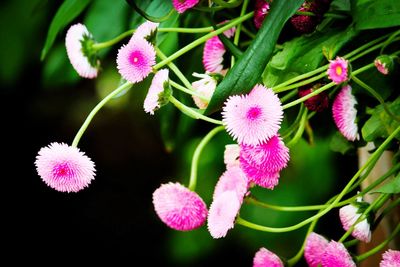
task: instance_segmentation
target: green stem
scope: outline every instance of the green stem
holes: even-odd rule
[[[217,4],[222,7],[227,8],[234,8],[238,6],[242,3],[242,0],[234,0],[226,2],[227,1],[219,0],[213,0],[214,3]]]
[[[132,29],[125,32],[124,32],[118,36],[108,41],[100,43],[97,43],[93,44],[92,48],[95,50],[99,50],[104,48],[109,47],[119,42],[128,36],[132,35],[135,31],[137,29]]]
[[[306,112],[306,108],[305,105],[300,105],[300,108],[298,113],[295,119],[285,131],[281,133],[282,139],[287,140],[285,139],[289,138],[293,131],[295,131],[298,127],[299,123],[300,123],[304,112]]]
[[[336,85],[334,82],[331,82],[327,84],[314,91],[307,95],[297,99],[284,105],[283,104],[283,109],[286,109],[294,106],[305,101],[310,98]]]
[[[72,143],[72,147],[77,147],[80,140],[93,118],[100,109],[112,98],[125,90],[129,89],[132,85],[132,83],[128,82],[126,82],[113,91],[108,95],[100,102],[95,106],[95,107],[90,113],[86,119],[77,133]]]
[[[349,247],[356,245],[360,242],[359,241],[358,239],[354,239],[343,243],[346,248]]]
[[[201,141],[196,148],[194,152],[192,160],[191,167],[190,179],[188,188],[193,191],[195,191],[196,186],[197,182],[197,172],[199,159],[204,147],[205,147],[210,140],[219,132],[225,129],[224,126],[217,126],[208,133]]]
[[[208,101],[210,100],[208,99],[202,95],[195,91],[190,90],[183,86],[175,82],[170,79],[169,81],[171,86],[172,86],[177,89],[183,92],[193,96],[199,97],[201,100],[209,102]]]
[[[298,92],[295,90],[293,90],[291,91],[285,95],[280,99],[282,104],[283,103],[284,103],[290,99],[295,96],[297,96]]]
[[[308,235],[313,231],[318,221],[319,220],[314,220],[310,225],[305,236],[304,240],[300,249],[296,254],[296,255],[287,261],[288,266],[290,267],[295,265],[301,258],[303,254],[307,240]]]
[[[291,89],[300,87],[304,85],[307,85],[313,82],[325,77],[326,75],[326,73],[321,73],[321,74],[302,81],[285,87],[283,87],[276,89],[276,87],[272,90],[274,90],[274,92],[278,93],[289,90]]]
[[[397,199],[393,201],[388,205],[374,222],[372,229],[375,229],[379,224],[384,217],[391,212],[391,210],[397,207],[400,203],[400,198],[397,198]]]
[[[158,28],[158,32],[169,32],[188,33],[204,33],[211,32],[215,29],[211,26],[207,27],[193,28],[168,27],[164,28]]]
[[[316,14],[312,12],[304,11],[297,11],[296,10],[295,15],[308,16],[316,16]]]
[[[236,46],[240,43],[239,42],[240,35],[242,28],[242,23],[240,23],[236,28],[235,34],[233,42]],[[245,14],[249,1],[250,0],[244,0],[243,4],[241,9],[240,16],[243,16]],[[235,62],[235,58],[233,55],[231,58],[231,66],[233,66]]]
[[[304,131],[306,122],[307,122],[307,108],[303,113],[302,117],[301,118],[301,122],[300,120],[299,126],[293,138],[287,143],[287,147],[291,148],[292,147],[299,141]]]

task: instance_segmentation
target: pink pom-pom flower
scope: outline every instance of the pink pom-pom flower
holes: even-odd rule
[[[331,241],[325,248],[325,250],[322,256],[321,263],[322,267],[356,267],[356,265],[353,260],[351,256],[343,244],[335,241]]]
[[[261,85],[256,85],[248,95],[235,95],[228,98],[223,108],[222,114],[223,118],[223,122],[228,132],[238,143],[250,145],[257,145],[263,143],[278,133],[283,115],[283,111],[281,103],[277,95],[270,89],[268,89]]]
[[[388,249],[382,256],[382,259],[380,263],[379,267],[400,267],[400,251]]]
[[[96,51],[90,49],[92,44],[94,44],[93,38],[91,34],[88,30],[85,25],[78,23],[79,24],[72,25],[67,32],[65,42],[67,54],[70,61],[72,65],[76,71],[81,77],[88,78],[93,78],[97,77],[98,72],[100,63],[96,55]]]
[[[261,28],[262,24],[270,9],[270,0],[257,0],[255,1],[254,18],[254,24],[257,29]]]
[[[359,218],[360,217],[362,212],[360,212],[359,208],[352,204],[349,204],[339,209],[339,215],[341,223],[342,223],[343,229],[347,231]],[[364,242],[370,242],[371,238],[371,234],[370,225],[367,219],[366,218],[356,224],[352,232],[352,236],[359,240],[363,241]]]
[[[94,164],[89,157],[88,157],[76,147],[70,146],[64,143],[58,143],[54,142],[46,147],[41,148],[37,155],[35,163],[37,172],[43,181],[50,187],[61,192],[77,192],[88,186],[95,177],[95,168]]]
[[[308,236],[306,242],[304,252],[304,256],[309,266],[310,267],[316,267],[320,266],[321,262],[321,259],[326,247],[329,243],[327,239],[326,239],[322,236],[313,232],[311,232]]]
[[[339,84],[348,80],[348,61],[343,58],[339,57],[338,57],[334,60],[330,60],[330,63],[327,72],[329,79],[331,79],[334,83]]]
[[[154,115],[154,111],[158,109],[163,105],[164,105],[167,100],[166,98],[168,97],[168,92],[165,92],[165,84],[168,83],[168,76],[169,72],[168,69],[163,69],[159,71],[154,75],[152,82],[145,99],[144,102],[144,108],[145,112],[150,113],[148,114]]]
[[[358,127],[355,121],[356,121],[357,110],[356,110],[355,106],[357,102],[352,92],[352,88],[348,85],[343,87],[334,100],[332,107],[333,118],[336,125],[341,134],[349,141],[354,141],[359,138]]]
[[[150,43],[144,39],[140,38],[135,38],[130,40],[128,44],[121,47],[118,52],[117,59],[117,67],[119,72],[123,78],[132,83],[136,83],[141,81],[149,75],[152,70],[152,66],[155,64],[156,54],[154,47]]]
[[[244,196],[245,196],[248,190],[248,184],[249,186],[248,180],[245,174],[239,166],[230,166],[222,175],[216,185],[214,192],[213,198],[215,199],[222,194],[227,191],[232,191],[236,192],[239,203],[242,204]]]
[[[237,144],[229,144],[225,146],[224,155],[224,162],[228,169],[231,166],[239,166],[240,164],[239,158],[240,156],[240,146]]]
[[[286,167],[290,158],[289,154],[289,150],[285,145],[279,136],[274,136],[267,141],[255,146],[242,144],[240,152],[240,163],[241,167],[251,181],[258,185],[267,188],[272,189],[279,183],[279,172]]]
[[[183,13],[187,10],[193,7],[198,4],[199,0],[172,0],[173,5],[175,9],[176,9],[178,13]]]
[[[201,79],[192,83],[192,87],[194,88],[196,92],[205,98],[206,99],[203,99],[195,95],[191,95],[196,105],[199,109],[206,109],[211,98],[214,92],[217,85],[217,80],[211,76],[207,74],[205,74],[193,73],[193,76]]]
[[[173,229],[183,231],[187,231],[195,229],[203,225],[207,217],[207,209],[206,205],[199,195],[178,183],[170,183],[161,185],[153,194],[153,204],[156,212],[159,217],[165,224]]]
[[[284,265],[282,261],[277,255],[263,247],[256,252],[256,253],[253,260],[253,267],[284,267]]]

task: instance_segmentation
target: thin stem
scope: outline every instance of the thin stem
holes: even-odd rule
[[[234,38],[233,43],[237,46],[239,42],[240,35],[242,28],[242,23],[240,23],[236,28],[235,34]],[[245,14],[249,1],[250,0],[244,0],[243,4],[241,9],[240,16],[243,16]],[[231,58],[231,66],[233,66],[235,62],[235,58],[233,55]]]
[[[372,229],[376,228],[384,217],[391,212],[391,210],[397,207],[400,203],[400,198],[397,198],[397,199],[391,202],[383,211],[379,216],[374,222]]]
[[[304,131],[306,122],[307,122],[307,110],[304,111],[298,128],[298,131],[297,129],[296,133],[292,139],[287,143],[287,145],[289,148],[296,144],[298,142],[302,135]]]
[[[304,240],[300,249],[296,254],[296,255],[287,261],[289,267],[290,267],[297,263],[301,258],[303,254],[307,240],[308,235],[313,231],[318,221],[319,220],[314,220],[310,225],[305,236]]]
[[[295,90],[293,90],[291,91],[285,95],[280,99],[282,103],[284,103],[291,98],[297,95],[299,93]]]
[[[217,4],[222,7],[227,8],[233,8],[239,6],[241,4],[242,0],[234,0],[226,2],[223,0],[213,0],[214,3]]]
[[[113,91],[108,95],[100,102],[95,106],[95,107],[90,113],[86,119],[77,133],[72,143],[72,147],[77,147],[80,140],[93,118],[100,109],[111,99],[123,91],[129,89],[132,85],[132,83],[128,82],[126,82]]]
[[[214,28],[211,26],[207,27],[195,28],[184,28],[174,27],[158,28],[158,32],[169,32],[188,33],[205,33],[213,31]]]
[[[208,133],[201,141],[196,148],[194,152],[192,160],[191,167],[190,179],[188,188],[193,191],[195,191],[196,186],[197,182],[197,172],[198,164],[201,153],[203,149],[212,138],[219,132],[225,129],[224,126],[217,126]]]
[[[286,91],[291,89],[300,87],[301,86],[309,84],[320,79],[325,77],[326,75],[326,73],[321,73],[321,74],[302,81],[285,87],[277,88],[279,89],[274,88],[274,92],[278,93],[281,92]]]
[[[314,91],[309,94],[295,100],[284,105],[283,104],[283,109],[286,109],[296,105],[303,102],[308,99],[336,85],[334,82],[331,82],[327,84]]]
[[[349,247],[356,245],[360,242],[359,241],[358,239],[354,239],[343,243],[346,248]]]
[[[302,118],[304,112],[306,112],[306,108],[304,105],[300,105],[300,108],[298,113],[295,119],[290,125],[281,135],[284,140],[285,140],[290,137],[290,136],[294,130],[298,127],[298,125],[300,122]]]
[[[254,39],[256,35],[249,30],[241,24],[242,25],[242,29],[243,33],[244,33],[249,37],[253,39]]]
[[[128,36],[132,35],[135,31],[137,29],[133,29],[129,30],[120,34],[120,35],[110,40],[105,42],[97,43],[93,44],[92,48],[95,50],[99,50],[104,48],[109,47],[119,42]]]
[[[209,102],[208,101],[210,100],[207,98],[195,91],[190,90],[183,86],[175,82],[170,79],[169,81],[170,85],[179,90],[190,95],[192,95],[200,98],[201,100]]]

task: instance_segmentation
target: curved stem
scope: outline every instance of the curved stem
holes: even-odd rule
[[[304,131],[306,122],[307,122],[307,108],[303,113],[301,119],[298,129],[295,134],[293,138],[287,143],[287,145],[289,148],[296,144],[298,142],[302,135]]]
[[[203,149],[212,138],[219,132],[225,129],[224,126],[217,126],[208,133],[201,141],[196,148],[194,152],[192,160],[191,167],[190,179],[188,188],[193,191],[195,191],[196,186],[197,182],[197,173],[198,163],[201,153]]]
[[[133,29],[129,30],[110,40],[105,42],[97,43],[93,44],[92,48],[95,50],[99,50],[104,48],[109,47],[119,42],[128,36],[132,35],[135,31],[137,29]]]
[[[314,220],[310,225],[305,236],[303,243],[300,249],[296,254],[296,255],[287,261],[289,267],[290,267],[297,263],[301,258],[303,254],[307,240],[308,235],[313,231],[318,221],[319,220]]]
[[[240,43],[239,42],[240,35],[242,28],[242,23],[240,23],[236,28],[235,34],[233,42],[236,46]],[[250,0],[244,0],[243,4],[241,9],[240,16],[243,16],[245,14],[249,1]],[[231,61],[231,66],[233,66],[235,62],[235,58],[232,54]]]
[[[172,86],[177,89],[183,92],[193,96],[199,97],[201,100],[209,102],[208,101],[210,100],[207,98],[195,91],[190,90],[173,81],[170,79],[169,81],[171,86]]]
[[[294,84],[288,85],[290,86],[283,87],[276,89],[276,87],[274,88],[274,92],[278,93],[289,90],[295,88],[297,88],[301,86],[309,84],[320,79],[325,77],[326,75],[326,73],[322,73],[318,75]]]
[[[132,85],[132,83],[128,82],[126,82],[113,91],[108,95],[100,102],[95,106],[95,107],[90,113],[86,119],[77,133],[72,143],[73,148],[74,147],[78,147],[77,146],[82,136],[93,118],[100,109],[111,99],[123,91],[129,89]]]

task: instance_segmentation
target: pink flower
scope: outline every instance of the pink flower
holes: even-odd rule
[[[176,9],[178,13],[182,13],[186,11],[186,10],[191,8],[195,6],[199,1],[200,0],[172,0],[173,5],[175,9]]]
[[[389,72],[388,68],[386,68],[385,63],[381,62],[380,60],[376,59],[374,62],[374,64],[379,72],[385,75],[387,75]]]
[[[199,109],[206,109],[211,98],[214,92],[217,85],[217,81],[212,76],[205,74],[192,73],[194,77],[203,78],[199,80],[192,83],[192,85],[196,92],[198,93],[206,99],[208,99],[208,101],[202,99],[195,95],[191,95],[196,105]]]
[[[382,259],[379,266],[382,267],[400,267],[400,251],[388,249],[382,256]]]
[[[253,262],[253,267],[284,267],[284,265],[280,258],[275,254],[263,247],[262,246],[257,252],[254,257]]]
[[[356,266],[352,258],[342,243],[334,242],[336,241],[331,241],[325,248],[325,250],[322,256],[321,263],[322,267],[356,267]]]
[[[340,208],[339,213],[340,220],[344,229],[346,231],[358,220],[361,215],[361,213],[359,213],[359,208],[351,204],[350,204]],[[370,226],[366,218],[356,224],[352,232],[352,236],[359,240],[366,242],[370,242],[371,238],[371,235]]]
[[[277,134],[283,115],[283,111],[280,100],[274,92],[270,89],[268,89],[261,85],[256,85],[248,95],[237,95],[229,97],[225,103],[222,114],[224,123],[228,132],[238,143],[250,145],[257,145],[262,143]]]
[[[244,197],[248,190],[248,180],[245,174],[239,166],[230,166],[222,175],[216,185],[214,192],[213,198],[215,199],[227,191],[235,191],[240,204],[242,204]]]
[[[240,146],[236,144],[229,144],[225,146],[224,157],[224,162],[228,168],[231,166],[239,166],[240,164],[239,160],[240,152]]]
[[[171,183],[163,184],[153,193],[153,203],[156,212],[160,219],[168,226],[175,230],[186,231],[195,229],[201,226],[205,222],[207,215],[207,208],[203,200],[199,196],[199,195],[178,183]]]
[[[164,103],[164,85],[169,83],[168,82],[168,76],[169,72],[168,69],[163,69],[159,71],[154,75],[154,76],[146,97],[144,101],[144,108],[145,112],[149,113],[154,116],[154,111],[160,108]]]
[[[223,55],[225,54],[226,50],[222,42],[218,36],[214,36],[206,41],[203,52],[203,60],[202,58],[204,69],[205,67],[206,72],[213,73],[218,73],[222,75],[226,75],[227,69],[223,69]],[[235,32],[235,28],[234,27],[224,32],[224,35],[229,38],[233,36]]]
[[[251,181],[258,185],[267,188],[272,189],[279,183],[279,172],[286,167],[290,158],[289,154],[289,150],[285,145],[279,136],[273,136],[268,141],[256,146],[242,144],[240,154],[240,163],[243,170]]]
[[[330,60],[330,63],[327,72],[329,79],[331,79],[334,83],[339,84],[348,80],[348,61],[343,58],[339,57],[338,57],[334,60]]]
[[[90,49],[92,44],[94,43],[93,37],[86,27],[85,25],[79,23],[70,27],[68,31],[67,31],[65,43],[68,57],[72,65],[77,72],[81,77],[88,78],[93,78],[97,77],[99,67],[100,63],[96,55],[96,51]]]
[[[254,23],[256,28],[259,29],[262,25],[262,23],[267,15],[269,11],[270,7],[270,2],[265,0],[256,0],[255,2],[254,19]]]
[[[208,219],[208,229],[210,233],[213,238],[218,238],[225,237],[228,231],[234,227],[235,218],[239,211],[241,205],[238,199],[236,191],[226,191],[214,198],[209,210]]]
[[[355,121],[356,121],[357,110],[354,108],[357,103],[355,98],[352,93],[352,88],[348,85],[343,87],[336,97],[333,103],[332,108],[333,118],[335,123],[337,127],[341,133],[347,140],[354,141],[359,138],[358,131],[358,127]]]
[[[309,266],[310,267],[318,267],[321,263],[321,259],[324,252],[329,242],[322,236],[313,232],[311,232],[308,236],[306,242],[304,252],[304,256]]]
[[[45,147],[41,148],[37,155],[35,163],[37,171],[42,180],[50,187],[61,192],[77,192],[88,186],[95,177],[95,169],[94,164],[89,157],[88,157],[76,147],[69,146],[64,143],[55,143],[55,142]]]
[[[150,21],[146,21],[137,28],[132,37],[131,40],[138,39],[147,39],[153,35],[156,31],[159,25],[159,23],[155,23]]]
[[[394,69],[394,61],[392,57],[388,55],[380,55],[374,60],[374,64],[379,72],[385,75],[387,75],[393,71]]]
[[[141,81],[149,75],[152,70],[152,67],[155,63],[156,53],[153,46],[147,41],[143,39],[139,38],[135,38],[130,40],[128,44],[121,47],[118,52],[117,61],[117,67],[119,72],[123,78],[132,83],[136,83]]]

